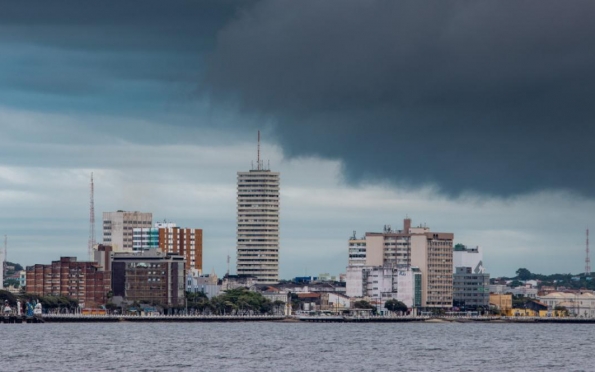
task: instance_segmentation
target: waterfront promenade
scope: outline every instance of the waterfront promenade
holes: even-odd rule
[[[249,315],[245,316],[227,315],[153,315],[149,316],[127,315],[93,315],[71,314],[44,314],[43,316],[30,318],[13,316],[9,317],[0,317],[0,323],[106,323],[129,322],[145,323],[153,322],[272,322],[337,323],[494,323],[522,323],[535,324],[552,323],[573,324],[578,323],[595,324],[595,318],[586,318],[564,317],[557,318],[535,317],[516,317],[484,316],[470,317],[442,316],[438,317],[426,316],[377,316],[361,317],[339,316],[293,316],[271,315]]]

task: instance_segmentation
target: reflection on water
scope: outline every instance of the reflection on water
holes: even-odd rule
[[[0,324],[0,371],[28,371],[37,369],[49,371],[71,370],[120,371],[264,371],[431,371],[540,371],[553,370],[576,371],[595,371],[595,363],[591,356],[592,346],[595,342],[595,325],[583,324],[367,324],[326,323],[320,324],[287,323],[179,323],[53,324]]]

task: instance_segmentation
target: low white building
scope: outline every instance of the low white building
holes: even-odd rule
[[[394,267],[372,266],[351,266],[347,267],[346,284],[346,295],[353,298],[370,298],[374,303],[381,304],[381,309],[386,301],[390,299],[396,299],[404,303],[410,308],[414,307],[421,306],[421,272],[416,268],[405,267],[401,268]]]
[[[187,274],[187,286],[186,290],[192,293],[196,293],[200,292],[203,293],[210,299],[219,295],[221,288],[218,284],[218,279],[214,271],[210,274],[201,275],[199,270],[195,269],[190,269]]]
[[[529,285],[518,287],[512,288],[506,285],[490,285],[489,288],[490,293],[499,294],[512,294],[516,296],[520,295],[526,297],[535,299],[536,297],[537,299],[538,289],[534,288]]]
[[[566,308],[571,315],[590,318],[595,317],[595,295],[587,292],[582,293],[553,292],[547,295],[538,297],[539,301],[548,306],[548,310],[555,310],[557,306]]]

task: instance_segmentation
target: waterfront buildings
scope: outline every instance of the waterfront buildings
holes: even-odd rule
[[[255,276],[259,284],[271,284],[279,282],[279,196],[280,174],[263,168],[260,159],[257,159],[257,168],[246,172],[237,172],[237,274]]]
[[[562,292],[554,292],[544,296],[538,296],[539,301],[548,307],[548,311],[556,310],[564,307],[571,315],[583,317],[595,317],[595,296],[593,293],[585,292],[570,293]]]
[[[421,275],[421,308],[452,308],[453,243],[454,233],[447,233],[433,232],[425,226],[412,227],[410,218],[406,218],[403,223],[403,230],[394,230],[386,224],[382,232],[367,232],[364,239],[359,239],[354,235],[349,241],[349,257],[350,267],[394,267],[401,268],[414,267],[418,268]],[[349,266],[347,279],[349,283]]]
[[[206,295],[210,299],[219,295],[221,287],[217,276],[213,270],[210,274],[201,274],[198,270],[194,269],[187,271],[187,275],[186,290],[191,293],[202,293]]]
[[[489,295],[489,304],[494,307],[501,311],[507,311],[512,309],[512,295],[510,294],[493,294],[493,293]]]
[[[133,251],[133,228],[150,228],[152,224],[152,213],[145,213],[136,211],[130,212],[120,210],[116,212],[103,212],[103,244],[111,245],[114,251],[122,251],[129,252]]]
[[[489,275],[471,267],[457,267],[453,277],[453,305],[463,310],[487,310],[489,306]]]
[[[151,303],[155,305],[180,305],[184,303],[185,295],[185,261],[183,256],[163,253],[157,250],[152,250],[141,253],[143,254],[111,252],[112,285],[114,301]]]
[[[507,293],[517,296],[518,295],[529,298],[536,299],[539,292],[539,290],[528,284],[513,288],[506,285],[490,285],[489,288],[490,293],[498,294],[502,293],[506,294]],[[554,289],[545,292],[553,292],[556,290]]]
[[[396,299],[402,302],[410,308],[416,307],[420,307],[422,298],[422,288],[421,271],[417,268],[408,267],[382,266],[353,266],[347,268],[346,283],[346,295],[355,298],[368,298],[370,301],[378,306],[381,312],[385,302],[390,299]]]
[[[43,296],[51,295],[60,296],[67,296],[72,298],[78,300],[82,307],[96,307],[107,303],[107,295],[111,288],[111,279],[110,272],[102,271],[97,262],[81,262],[77,261],[76,257],[61,257],[60,260],[54,261],[49,265],[37,264],[26,268],[27,293]]]
[[[489,278],[489,274],[485,272],[483,264],[483,255],[479,246],[473,247],[466,246],[462,244],[458,244],[454,246],[453,257],[453,305],[463,310],[486,310],[489,306],[489,295],[490,291]]]

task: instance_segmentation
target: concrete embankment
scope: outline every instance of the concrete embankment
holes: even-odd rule
[[[280,321],[286,318],[283,316],[139,316],[91,315],[87,316],[81,315],[44,315],[43,320],[47,323],[69,323],[73,322],[96,323],[131,322],[244,322],[267,321]]]
[[[135,316],[101,315],[57,314],[47,314],[42,317],[29,317],[8,316],[0,317],[0,323],[8,324],[23,323],[90,323],[145,322],[265,322],[270,321],[288,323],[396,323],[481,323],[500,324],[504,323],[529,324],[543,324],[547,323],[566,324],[574,324],[578,323],[589,324],[595,324],[595,318],[561,318],[505,317],[395,317],[386,316],[366,317],[328,316],[293,316],[289,317],[281,316],[186,316]]]

